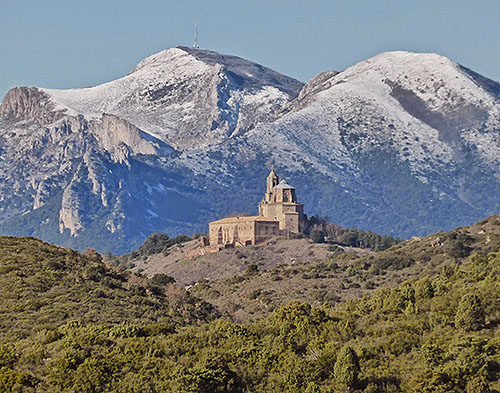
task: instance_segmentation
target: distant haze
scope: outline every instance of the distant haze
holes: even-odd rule
[[[252,1],[190,0],[178,1],[160,0],[90,0],[78,2],[51,0],[46,2],[2,0],[0,19],[0,54],[0,97],[14,86],[32,85],[50,88],[65,88],[95,85],[125,75],[143,58],[164,48],[192,44],[194,25],[198,21],[200,46],[223,53],[238,55],[304,81],[323,71],[343,69],[380,52],[395,50],[439,53],[494,80],[500,80],[500,23],[500,0],[473,2],[463,0],[417,1],[409,2],[397,0],[344,2],[328,0],[307,2],[296,0],[256,0]]]

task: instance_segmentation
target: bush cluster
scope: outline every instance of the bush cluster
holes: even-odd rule
[[[401,242],[401,239],[387,235],[383,235],[368,231],[359,230],[356,228],[346,228],[329,222],[323,218],[315,216],[311,216],[306,219],[305,224],[305,234],[312,240],[317,243],[322,243],[327,241],[333,244],[338,244],[344,246],[364,248],[371,249],[375,251],[384,250]]]

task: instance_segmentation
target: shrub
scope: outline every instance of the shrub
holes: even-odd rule
[[[416,283],[415,288],[415,294],[417,299],[429,299],[433,297],[434,295],[434,289],[431,280],[428,278],[430,277],[426,277],[421,279]]]
[[[314,382],[310,382],[307,386],[305,390],[305,393],[320,393],[321,391],[318,385]]]
[[[176,282],[174,278],[165,274],[161,273],[159,274],[155,274],[152,278],[151,280],[154,284],[159,285],[167,285]]]
[[[134,250],[130,255],[133,259],[140,257],[146,257],[150,255],[162,253],[166,253],[166,250],[174,245],[179,244],[179,245],[192,239],[186,235],[179,235],[171,240],[166,234],[160,233],[153,233],[146,239],[142,246],[140,246],[136,253]]]
[[[344,252],[343,248],[342,248],[337,245],[333,244],[328,247],[328,251],[335,253],[340,253]]]
[[[20,392],[24,391],[28,388],[35,386],[37,381],[33,376],[25,372],[19,372],[6,367],[0,367],[0,392]]]
[[[310,238],[313,242],[318,243],[324,243],[325,239],[323,231],[316,230],[312,230],[314,231],[311,231]]]
[[[350,390],[354,389],[356,387],[358,380],[358,376],[360,371],[359,360],[353,348],[349,346],[344,346],[340,351],[337,357],[334,367],[334,373],[336,382],[341,386]]]
[[[252,275],[258,273],[259,269],[258,270],[258,265],[256,263],[252,263],[248,265],[246,271],[246,275]]]
[[[219,392],[224,393],[237,392],[241,392],[241,384],[238,377],[235,372],[230,369],[222,359],[213,359],[201,364],[196,365],[193,369],[189,371],[187,378],[189,388],[188,391],[195,391],[201,393],[212,393]]]
[[[489,393],[490,391],[489,385],[486,379],[483,375],[478,375],[469,381],[466,386],[466,392],[469,393]]]
[[[479,297],[475,294],[467,294],[462,296],[458,308],[455,319],[455,326],[460,329],[468,331],[475,331],[479,330],[484,327],[485,319],[484,310]]]
[[[251,300],[254,300],[258,298],[258,297],[261,293],[261,290],[258,289],[253,291],[249,294],[248,298]]]
[[[449,233],[448,232],[445,247],[446,252],[452,257],[457,259],[462,258],[468,257],[473,249],[469,246],[473,241],[472,237],[466,233],[455,231],[453,231]]]

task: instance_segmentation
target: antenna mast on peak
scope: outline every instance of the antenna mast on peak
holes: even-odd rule
[[[199,48],[198,39],[198,32],[197,21],[195,24],[194,39],[193,48]]]

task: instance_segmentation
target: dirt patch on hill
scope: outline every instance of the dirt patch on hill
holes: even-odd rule
[[[211,280],[229,278],[244,273],[250,264],[256,264],[259,270],[268,270],[280,265],[288,265],[301,264],[326,259],[332,255],[332,251],[329,251],[329,245],[313,243],[308,239],[282,239],[274,238],[265,243],[254,246],[240,247],[226,250],[192,259],[187,259],[186,254],[198,247],[199,242],[195,240],[170,248],[168,255],[158,254],[150,256],[148,258],[135,261],[135,266],[133,270],[150,277],[158,273],[164,273],[174,278],[179,285],[184,286],[192,285],[202,279]],[[349,249],[348,247],[347,251],[358,253],[371,253],[367,250]]]

